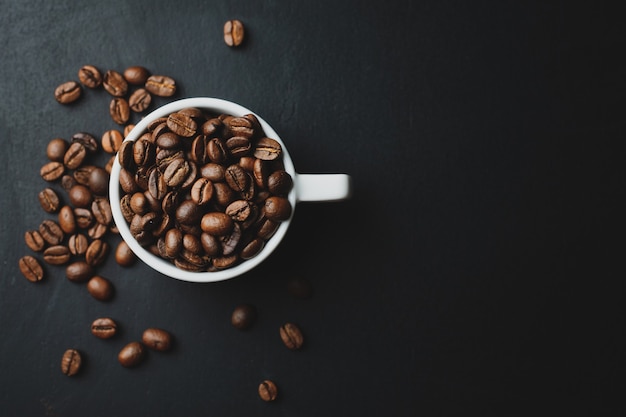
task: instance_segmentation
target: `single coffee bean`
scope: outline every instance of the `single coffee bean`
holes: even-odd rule
[[[208,163],[201,167],[200,176],[208,179],[213,182],[217,182],[224,181],[225,170],[223,166],[215,163]]]
[[[203,213],[197,205],[191,200],[185,200],[175,209],[175,218],[178,223],[185,225],[190,225],[194,224],[202,218]]]
[[[134,154],[135,152],[134,148],[135,142],[131,141],[124,141],[120,146],[118,152],[118,160],[122,168],[126,170],[133,170],[135,167],[135,158]]]
[[[241,222],[245,222],[252,214],[253,210],[253,204],[246,200],[237,200],[226,206],[225,213],[231,217],[235,221]]]
[[[264,219],[260,224],[257,233],[258,236],[266,240],[270,239],[274,234],[280,225],[280,223],[273,221],[269,219]]]
[[[226,141],[225,145],[230,155],[235,158],[239,158],[244,156],[248,154],[251,148],[250,140],[242,136],[233,136]]]
[[[58,222],[59,226],[65,234],[73,234],[76,230],[77,225],[76,222],[73,209],[68,205],[64,205],[59,211],[58,218]]]
[[[179,112],[168,115],[167,124],[168,128],[173,132],[181,136],[186,137],[191,137],[195,135],[197,130],[197,125],[193,118]]]
[[[206,154],[210,161],[219,164],[221,164],[226,161],[228,155],[225,145],[221,139],[217,137],[212,137],[207,143]]]
[[[108,255],[109,247],[108,243],[100,239],[94,239],[89,245],[85,253],[85,261],[90,265],[95,267],[102,264]]]
[[[236,328],[241,330],[249,328],[253,323],[255,321],[257,313],[255,307],[250,304],[241,304],[236,307],[233,312],[231,316],[231,324]]]
[[[103,79],[103,86],[106,91],[110,94],[115,97],[122,97],[127,94],[128,88],[128,83],[120,73],[113,70],[109,70],[105,72]]]
[[[190,192],[192,200],[198,205],[201,206],[208,204],[211,200],[213,195],[213,183],[208,179],[204,177],[197,179],[192,187]]]
[[[163,177],[168,187],[174,188],[182,184],[186,180],[191,168],[190,164],[186,159],[182,158],[177,158],[169,164],[163,174]]]
[[[200,235],[200,241],[203,249],[208,256],[217,256],[221,255],[222,251],[222,247],[221,242],[219,238],[208,233],[205,232]]]
[[[67,141],[61,138],[53,138],[48,144],[46,150],[46,155],[50,161],[63,162],[63,159],[69,145]]]
[[[58,195],[53,189],[49,188],[45,188],[39,192],[38,197],[39,202],[43,210],[49,213],[54,213],[58,211],[60,206],[60,200]]]
[[[258,140],[254,151],[254,155],[256,158],[268,161],[272,161],[278,159],[282,154],[282,148],[279,142],[275,140],[270,138],[265,137]]]
[[[296,350],[301,348],[303,344],[304,340],[303,335],[301,331],[297,325],[288,322],[280,327],[280,336],[285,346],[291,350]]]
[[[230,216],[224,213],[220,212],[210,212],[203,215],[201,222],[201,229],[205,232],[211,234],[215,236],[222,236],[226,235],[232,231],[234,225],[233,221]]]
[[[313,288],[311,282],[304,278],[300,277],[296,277],[289,280],[287,286],[288,291],[293,297],[301,299],[307,299],[311,297],[313,292]]]
[[[84,255],[86,252],[89,245],[88,239],[85,235],[81,234],[74,234],[69,237],[68,242],[68,248],[71,253],[76,256]]]
[[[41,235],[45,241],[51,245],[57,245],[61,243],[64,237],[63,231],[60,227],[55,221],[48,219],[43,220],[38,229]]]
[[[133,151],[133,159],[137,166],[142,167],[146,167],[153,163],[156,153],[155,144],[151,142],[148,138],[142,137],[134,142]]]
[[[89,88],[93,89],[99,87],[102,83],[102,75],[100,71],[94,66],[90,65],[84,65],[79,69],[78,74],[79,81],[84,85]]]
[[[142,341],[145,346],[151,349],[158,351],[167,351],[171,349],[172,343],[172,337],[170,333],[165,330],[158,328],[148,328],[143,332],[142,337]]]
[[[115,129],[105,131],[101,138],[101,143],[102,149],[106,152],[110,154],[115,154],[120,148],[123,142],[123,136],[120,131]]]
[[[139,365],[143,360],[145,355],[145,351],[144,347],[141,343],[137,342],[131,342],[125,346],[124,346],[118,354],[118,360],[121,365],[125,367],[133,367]]]
[[[92,239],[100,239],[104,237],[109,230],[108,226],[102,224],[97,222],[95,222],[87,231],[87,235]]]
[[[45,249],[43,253],[43,258],[45,262],[51,265],[61,265],[65,264],[70,261],[71,254],[67,246],[59,245],[54,245],[56,246],[51,246]]]
[[[231,47],[235,47],[241,45],[244,39],[244,27],[241,21],[235,19],[226,21],[224,25],[224,40],[227,45]]]
[[[269,175],[267,181],[267,185],[270,193],[277,195],[284,195],[288,194],[291,190],[293,186],[293,180],[289,173],[284,170],[278,170]]]
[[[129,267],[135,263],[137,258],[128,245],[125,241],[120,241],[116,248],[115,255],[115,259],[117,263],[121,266],[125,267]]]
[[[218,118],[211,118],[203,123],[201,127],[202,133],[208,137],[219,135],[223,126],[223,122]]]
[[[143,88],[140,88],[133,92],[129,98],[128,103],[131,110],[137,113],[141,113],[148,109],[152,101],[152,97],[148,91]]]
[[[92,277],[94,271],[92,267],[84,261],[76,261],[69,264],[66,268],[66,278],[73,282],[82,282],[86,281]]]
[[[65,166],[61,162],[53,161],[45,164],[40,170],[40,175],[44,180],[49,182],[54,181],[60,178],[64,174],[65,170]]]
[[[277,386],[273,381],[269,380],[265,380],[258,386],[258,393],[261,399],[268,402],[273,401],[277,398],[278,392]]]
[[[109,107],[109,112],[112,119],[115,123],[122,125],[126,123],[129,119],[130,115],[130,107],[128,102],[125,98],[121,97],[116,97],[111,100]]]
[[[93,200],[93,197],[91,191],[85,185],[79,184],[71,188],[68,193],[68,197],[71,203],[74,207],[81,208],[86,208],[90,206]]]
[[[166,76],[158,75],[152,75],[145,81],[145,89],[151,93],[157,96],[162,97],[169,97],[173,96],[176,92],[176,85],[175,81],[171,78]]]
[[[264,206],[265,210],[265,214],[268,219],[275,221],[283,221],[288,219],[291,215],[292,210],[291,205],[288,199],[284,197],[272,196],[267,198]]]
[[[54,92],[55,99],[62,104],[69,104],[74,102],[80,98],[82,93],[81,87],[77,82],[73,81],[69,81],[59,85]]]
[[[113,295],[114,291],[113,284],[107,279],[97,275],[89,279],[87,283],[87,289],[90,294],[96,299],[100,301],[107,301],[111,299]]]
[[[69,349],[64,352],[62,357],[61,364],[61,369],[62,373],[68,376],[72,376],[77,374],[81,367],[82,363],[82,359],[80,354],[78,350],[73,349]]]
[[[72,187],[77,184],[77,182],[74,177],[73,175],[68,174],[64,174],[61,178],[61,185],[63,189],[67,192]]]
[[[251,259],[261,252],[265,244],[264,240],[260,238],[255,238],[247,244],[241,249],[241,258],[245,260]]]
[[[91,333],[95,336],[101,339],[108,339],[114,336],[117,332],[117,324],[113,319],[109,318],[98,318],[92,322],[91,327]]]
[[[244,192],[249,189],[250,183],[250,176],[238,165],[234,164],[229,166],[225,171],[225,178],[228,185],[236,192],[240,193]]]
[[[112,212],[108,198],[97,198],[92,201],[91,207],[91,211],[96,221],[100,224],[106,226],[110,225],[112,222]]]
[[[235,265],[236,265],[237,262],[239,258],[237,254],[232,254],[234,255],[224,256],[218,257],[213,259],[213,265],[217,270],[221,270],[229,268]]]
[[[83,165],[74,170],[73,176],[77,183],[82,185],[89,186],[89,178],[92,170],[96,168],[94,165]]]
[[[25,232],[24,239],[27,246],[32,250],[36,252],[39,252],[43,250],[46,244],[46,243],[42,236],[38,230],[30,230]]]
[[[231,117],[225,125],[225,126],[230,135],[234,137],[243,137],[249,139],[255,134],[253,122],[247,118],[243,117]]]
[[[183,249],[183,234],[180,229],[176,228],[172,228],[166,232],[164,240],[164,250],[167,257],[171,259],[175,259]]]
[[[89,209],[80,207],[74,208],[74,216],[77,226],[81,229],[87,229],[93,225],[94,219],[93,215]]]
[[[94,136],[86,132],[78,132],[73,134],[71,138],[71,143],[79,143],[84,146],[88,153],[95,153],[98,149],[98,142]]]
[[[27,280],[31,282],[37,282],[42,280],[44,276],[44,272],[42,267],[38,260],[34,256],[27,255],[20,258],[19,263],[19,267],[20,271]]]
[[[83,163],[85,159],[87,154],[87,150],[81,143],[77,142],[73,142],[69,147],[64,156],[64,165],[69,169],[75,169],[79,167]]]
[[[103,168],[99,167],[95,167],[89,172],[88,182],[88,186],[92,193],[97,196],[105,196],[108,194],[109,180],[110,176],[108,172]]]
[[[126,80],[129,84],[138,85],[144,85],[149,76],[149,71],[145,67],[141,66],[132,66],[124,69],[123,75]]]

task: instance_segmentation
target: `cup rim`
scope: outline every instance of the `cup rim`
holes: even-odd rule
[[[217,282],[235,278],[253,269],[270,256],[285,236],[295,212],[297,198],[295,185],[287,196],[292,208],[290,216],[287,220],[282,221],[273,236],[265,242],[263,249],[257,255],[234,266],[223,270],[199,272],[188,271],[178,268],[172,263],[155,255],[139,244],[130,232],[130,228],[122,214],[120,206],[120,196],[119,177],[121,168],[117,152],[111,170],[109,182],[109,198],[114,222],[122,238],[138,258],[154,270],[164,275],[183,281],[199,283]],[[134,141],[138,139],[152,121],[188,107],[194,107],[212,111],[218,114],[227,114],[240,117],[250,113],[256,116],[266,136],[276,140],[281,144],[284,168],[295,180],[297,175],[291,158],[283,141],[272,127],[261,117],[249,109],[234,102],[219,98],[209,97],[195,97],[179,99],[164,105],[152,111],[139,121],[123,141]]]

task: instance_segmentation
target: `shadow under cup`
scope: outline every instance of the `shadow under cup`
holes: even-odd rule
[[[294,184],[287,197],[292,207],[290,218],[282,221],[273,236],[266,241],[262,250],[255,257],[223,270],[199,272],[190,271],[179,268],[169,261],[155,255],[141,245],[132,235],[120,207],[120,187],[119,182],[121,166],[116,155],[110,175],[109,194],[113,218],[121,236],[138,258],[155,270],[169,277],[190,282],[215,282],[230,279],[243,274],[252,269],[265,260],[281,242],[289,227],[298,202],[307,201],[334,201],[346,199],[350,194],[350,176],[343,174],[298,174],[295,170],[293,163],[285,145],[276,132],[260,117],[250,110],[233,102],[215,98],[201,97],[178,100],[165,105],[155,110],[142,119],[126,137],[125,141],[136,141],[146,130],[150,123],[157,119],[190,107],[194,107],[216,114],[226,114],[238,117],[253,113],[257,118],[266,136],[279,142],[282,148],[282,158],[285,171],[291,175]]]

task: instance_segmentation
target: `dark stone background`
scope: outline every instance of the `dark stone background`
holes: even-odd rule
[[[626,90],[626,28],[618,2],[510,1],[191,1],[0,1],[0,254],[0,413],[4,416],[170,416],[245,415],[268,416],[429,416],[624,415],[624,185]],[[37,193],[47,184],[38,176],[48,140],[86,130],[98,136],[115,125],[107,115],[109,97],[102,91],[87,91],[78,106],[60,106],[52,96],[57,84],[73,78],[84,63],[120,71],[134,64],[178,80],[178,98],[206,95],[230,99],[256,111],[276,129],[287,144],[299,172],[346,172],[354,178],[354,197],[346,203],[299,204],[290,232],[277,251],[258,269],[229,282],[201,285],[171,280],[141,265],[122,270],[111,257],[101,273],[113,281],[118,292],[110,303],[99,302],[89,296],[84,285],[68,282],[61,268],[48,268],[46,281],[32,285],[19,274],[18,259],[29,252],[22,235],[48,217],[38,206]],[[168,354],[153,353],[138,369],[124,369],[115,360],[119,349],[149,326],[163,327],[176,335],[176,348]],[[228,323],[232,308],[242,301],[256,304],[260,314],[255,327],[240,333]],[[278,326],[288,320],[301,324],[307,344],[301,352],[289,352],[278,339]],[[99,315],[117,318],[123,330],[115,340],[101,341],[89,334],[89,323]],[[229,49],[221,40],[224,21],[239,17],[249,31],[245,46]],[[67,378],[59,370],[61,354],[70,346],[82,351],[87,361],[81,375]],[[316,291],[310,300],[297,300],[286,292],[286,282],[297,275],[311,280]],[[257,398],[257,384],[266,377],[277,381],[281,399],[268,405]]]

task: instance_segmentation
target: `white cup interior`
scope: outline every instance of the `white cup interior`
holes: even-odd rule
[[[286,233],[296,208],[296,187],[294,186],[288,196],[292,209],[290,218],[282,222],[275,233],[266,243],[261,252],[251,259],[243,261],[237,265],[227,269],[211,272],[197,272],[187,271],[176,267],[173,263],[154,255],[138,243],[130,232],[130,228],[121,212],[119,178],[121,166],[116,156],[111,170],[109,188],[110,203],[114,220],[121,236],[138,258],[155,270],[167,276],[184,281],[201,283],[222,281],[244,274],[264,261],[277,247]],[[296,180],[296,172],[286,147],[284,143],[270,125],[254,112],[238,104],[218,98],[200,97],[177,100],[163,106],[150,113],[138,123],[124,140],[135,141],[144,133],[150,123],[155,120],[185,108],[192,107],[203,109],[216,114],[227,114],[235,116],[243,116],[247,114],[253,114],[257,117],[266,136],[276,140],[281,144],[285,170]]]

